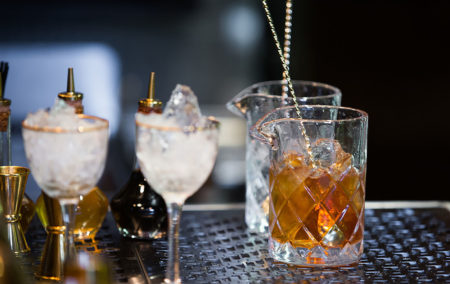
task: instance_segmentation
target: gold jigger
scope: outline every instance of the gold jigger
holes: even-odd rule
[[[34,275],[38,278],[48,280],[54,280],[58,281],[62,279],[64,268],[64,259],[65,255],[64,244],[65,239],[64,238],[65,228],[61,211],[58,200],[50,198],[47,194],[43,194],[43,199],[47,210],[48,224],[46,228],[47,236],[41,257],[41,263],[39,269]]]
[[[21,207],[27,181],[27,178],[30,172],[28,168],[16,166],[0,166],[0,203],[1,207],[0,209],[5,218],[7,235],[11,250],[16,254],[26,253],[31,249],[28,246],[21,226],[19,220],[20,207]]]

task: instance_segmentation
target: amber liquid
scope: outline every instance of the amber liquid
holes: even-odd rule
[[[75,213],[74,236],[75,240],[88,239],[94,239],[96,234],[100,228],[108,210],[108,199],[98,187],[94,187],[89,193],[84,196],[81,196]],[[36,203],[36,211],[41,222],[45,229],[49,224],[49,219],[42,194],[40,195]],[[62,214],[58,200],[52,199],[53,206],[55,206],[55,214]],[[58,225],[56,224],[50,224],[51,225]],[[56,219],[62,219],[62,217]]]
[[[345,159],[326,168],[313,168],[312,165],[306,163],[304,157],[293,154],[286,155],[285,159],[277,166],[272,166],[270,170],[270,208],[269,219],[271,238],[280,243],[290,242],[293,247],[312,248],[319,245],[325,248],[343,248],[347,243],[354,244],[360,242],[363,237],[363,210],[365,193],[364,184],[364,173],[359,173],[357,169],[352,166],[352,156],[346,153]]]

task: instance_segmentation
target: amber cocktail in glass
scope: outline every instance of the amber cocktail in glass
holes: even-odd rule
[[[269,182],[270,200],[269,213],[269,252],[275,260],[305,266],[337,266],[350,265],[358,262],[363,250],[364,212],[367,136],[367,126],[368,118],[365,112],[349,108],[329,106],[300,106],[301,119],[297,119],[298,115],[294,107],[279,108],[262,118],[256,125],[252,133],[257,137],[271,144]]]

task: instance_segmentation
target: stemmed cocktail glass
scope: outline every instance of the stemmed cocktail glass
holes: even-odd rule
[[[198,190],[208,177],[214,165],[217,153],[218,137],[218,122],[211,118],[207,119],[201,127],[192,125],[183,127],[154,125],[136,118],[137,132],[136,152],[140,167],[145,177],[150,184],[164,199],[167,205],[169,218],[169,256],[165,279],[165,283],[180,283],[178,244],[178,234],[182,207],[186,199]]]
[[[87,194],[97,183],[103,171],[105,163],[108,143],[108,121],[94,116],[78,115],[78,119],[75,124],[61,124],[57,126],[55,121],[48,125],[43,122],[26,120],[22,123],[23,129],[23,134],[26,156],[33,175],[37,183],[46,194],[57,199],[60,203],[66,228],[65,241],[66,246],[64,260],[72,257],[76,254],[72,232],[72,226],[74,219],[74,212],[81,195]]]

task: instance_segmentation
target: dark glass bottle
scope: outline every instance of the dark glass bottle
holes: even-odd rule
[[[154,239],[159,238],[165,235],[167,230],[167,211],[165,203],[162,197],[155,192],[146,181],[137,163],[128,181],[123,187],[118,194],[114,196],[110,203],[111,210],[120,232],[122,236],[127,237],[141,239]],[[145,113],[162,113],[162,102],[154,99],[154,73],[152,72],[149,85],[148,98],[139,101],[139,105],[138,112]]]

